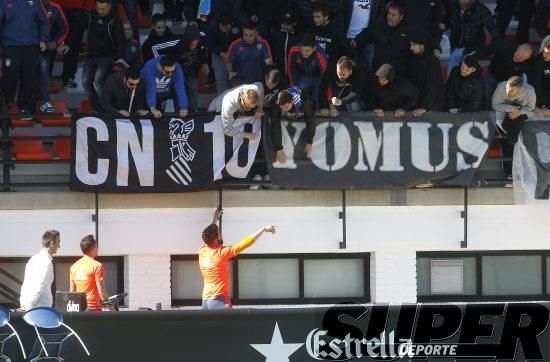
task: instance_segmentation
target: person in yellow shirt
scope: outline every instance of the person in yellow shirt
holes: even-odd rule
[[[205,244],[198,250],[199,258],[199,265],[204,281],[204,285],[202,297],[202,309],[227,309],[231,308],[231,302],[229,292],[229,278],[228,261],[240,253],[254,244],[265,231],[274,234],[276,230],[274,225],[269,225],[265,226],[256,232],[246,237],[236,245],[232,246],[223,246],[222,236],[216,223],[221,217],[223,210],[217,209],[212,224],[208,225],[202,232],[202,238]]]

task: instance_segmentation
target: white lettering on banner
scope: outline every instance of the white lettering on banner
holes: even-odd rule
[[[91,128],[95,129],[97,136],[96,141],[101,142],[109,141],[109,134],[108,129],[104,121],[96,117],[84,117],[76,121],[76,145],[75,168],[76,175],[81,182],[87,185],[93,186],[103,184],[107,179],[109,171],[109,159],[97,159],[97,170],[95,174],[90,173],[89,168],[88,152],[89,148],[88,139],[88,129]]]
[[[408,125],[411,130],[411,148],[412,164],[418,169],[425,172],[438,172],[443,170],[449,164],[449,131],[453,125],[449,123],[438,123],[437,127],[442,131],[443,141],[442,145],[443,159],[437,166],[432,166],[430,160],[430,144],[429,129],[432,128],[432,124],[422,122],[414,123],[410,122]]]
[[[376,130],[372,122],[356,122],[358,121],[352,123],[358,128],[360,136],[358,140],[358,163],[353,167],[357,171],[366,171],[370,170],[374,171],[375,169],[382,145],[382,134],[377,134]],[[364,153],[366,156],[367,164],[365,164],[363,157]]]
[[[488,121],[482,122],[477,122],[473,121],[464,124],[460,127],[457,133],[457,145],[462,151],[471,155],[484,155],[490,146],[486,140],[489,136],[489,125]],[[478,156],[477,161],[472,164],[467,163],[462,152],[457,152],[457,172],[471,168],[477,168],[482,161],[482,157]],[[481,133],[484,139],[480,139],[473,136],[471,132],[476,127]]]
[[[233,153],[230,160],[225,165],[225,138],[222,126],[221,116],[217,115],[213,121],[204,125],[205,133],[213,133],[213,170],[214,180],[221,179],[222,175],[222,170],[225,168],[229,175],[238,178],[245,178],[251,166],[254,161],[257,150],[260,143],[259,140],[254,142],[249,142],[248,147],[247,162],[244,167],[238,166],[238,156],[240,148],[243,144],[243,138],[239,137],[233,137],[233,145],[232,149]],[[249,117],[239,117],[233,127],[242,130],[247,123],[252,125],[252,132],[257,133],[261,135],[261,122],[259,118]]]
[[[346,166],[350,158],[352,149],[351,144],[351,138],[349,132],[343,123],[336,123],[324,122],[316,126],[316,131],[313,143],[313,148],[311,158],[312,162],[319,168],[326,171],[336,171],[341,169]],[[328,165],[327,148],[326,146],[327,142],[327,130],[330,126],[334,131],[334,165]]]
[[[68,302],[66,306],[66,311],[69,312],[79,312],[80,310],[80,306],[78,303],[74,303],[72,300]]]
[[[405,170],[401,163],[400,156],[401,156],[399,151],[401,147],[401,143],[400,134],[403,123],[401,122],[385,122],[383,125],[383,162],[380,167],[380,171],[392,171],[396,172]]]
[[[299,140],[303,131],[306,127],[305,122],[289,122],[285,120],[281,120],[282,145],[286,156],[286,162],[282,164],[278,162],[273,162],[273,167],[277,168],[296,169],[297,165],[294,161],[294,150],[295,146]],[[295,129],[293,137],[290,136],[288,129],[289,126]]]
[[[154,130],[150,119],[141,119],[140,121],[142,132],[142,141],[141,145],[134,124],[128,120],[124,119],[116,119],[117,137],[117,173],[116,182],[117,186],[128,186],[129,166],[129,153],[131,153],[135,164],[140,186],[154,186]]]

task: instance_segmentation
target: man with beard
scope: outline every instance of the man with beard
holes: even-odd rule
[[[312,30],[311,33],[318,45],[327,53],[329,62],[334,62],[342,56],[351,56],[352,51],[341,25],[331,20],[329,16],[330,14],[328,8],[322,5],[314,7],[313,14],[313,18],[315,25]]]
[[[447,84],[446,93],[447,106],[450,113],[469,112],[483,111],[485,104],[485,99],[484,82],[481,72],[481,68],[475,56],[473,55],[466,55],[460,65],[453,68]]]
[[[367,88],[370,91],[365,94],[367,108],[372,109],[377,117],[385,117],[385,111],[393,111],[394,117],[401,117],[405,115],[405,111],[412,109],[417,102],[419,94],[418,89],[409,81],[405,78],[396,75],[392,65],[388,64],[384,64],[379,67],[375,73],[375,77],[369,81]]]
[[[363,110],[360,101],[365,81],[365,76],[362,70],[357,67],[355,63],[346,57],[341,57],[333,68],[325,73],[322,79],[320,92],[319,103],[321,108],[320,112],[322,115],[336,117],[339,111],[344,111],[359,112]]]

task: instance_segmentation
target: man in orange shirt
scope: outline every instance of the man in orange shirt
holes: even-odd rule
[[[81,240],[80,245],[84,256],[73,264],[70,269],[70,292],[85,292],[87,301],[87,311],[101,311],[101,302],[108,299],[108,295],[105,284],[104,278],[105,270],[102,264],[94,259],[98,256],[98,244],[93,235],[87,235]]]
[[[199,264],[204,281],[204,285],[202,297],[202,309],[224,309],[231,308],[231,302],[229,294],[229,280],[228,261],[255,243],[264,232],[269,232],[274,234],[276,230],[274,225],[269,225],[248,236],[234,246],[222,246],[223,241],[222,236],[216,223],[221,216],[223,210],[219,209],[216,212],[212,223],[203,230],[202,237],[205,245],[200,248],[198,252],[199,256]]]

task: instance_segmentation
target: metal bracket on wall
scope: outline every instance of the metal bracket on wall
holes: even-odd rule
[[[464,237],[460,244],[461,249],[462,248],[467,248],[468,246],[468,188],[466,185],[464,188],[464,209],[461,213],[461,217],[464,221]]]
[[[346,249],[347,245],[347,236],[346,231],[347,227],[346,222],[346,190],[342,190],[342,210],[339,214],[339,219],[342,220],[342,224],[343,230],[342,229],[343,240],[339,242],[339,248],[342,249]]]

